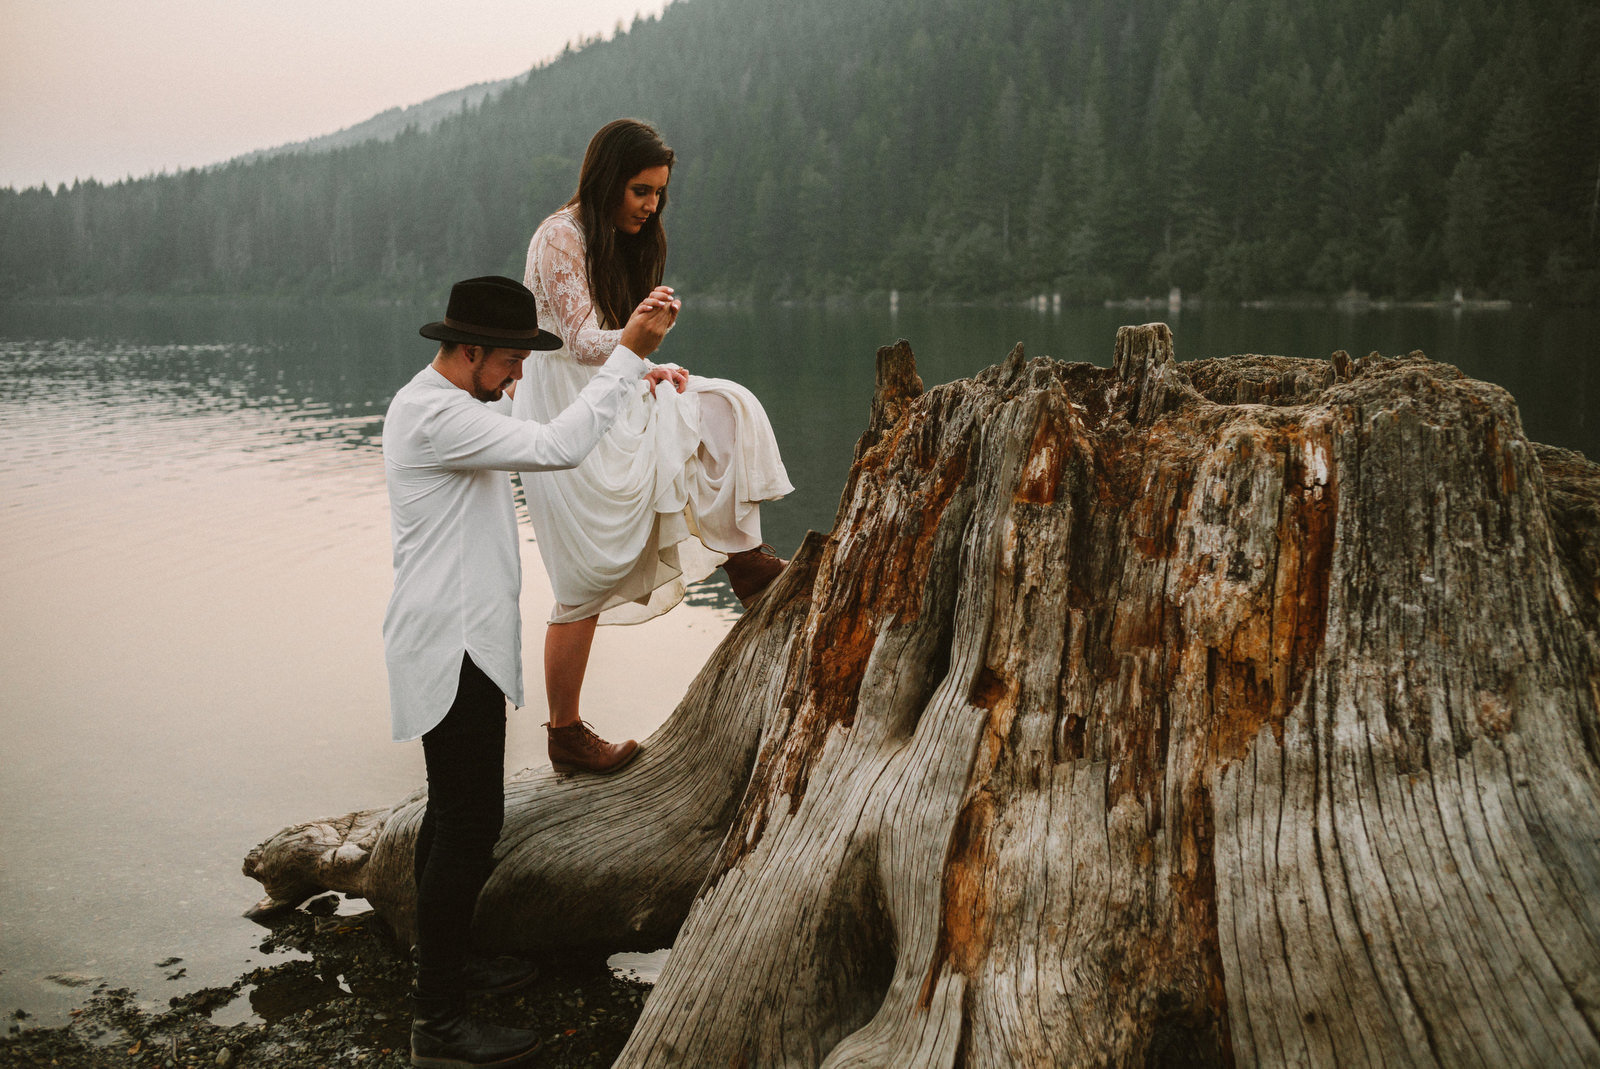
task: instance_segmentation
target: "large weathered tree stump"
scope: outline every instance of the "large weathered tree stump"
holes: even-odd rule
[[[527,950],[569,937],[562,887],[578,886],[580,921],[611,944],[675,938],[673,953],[618,1065],[888,1066],[1243,1064],[1600,1065],[1600,469],[1577,455],[1529,444],[1506,393],[1422,358],[1310,361],[1252,356],[1175,365],[1166,327],[1121,330],[1113,368],[1012,357],[974,379],[923,392],[906,345],[879,351],[879,388],[832,533],[810,539],[780,587],[734,629],[639,764],[613,781],[526,775],[507,787],[512,815],[477,928],[486,941]],[[325,884],[365,895],[406,930],[416,799],[394,809],[286,831],[251,855],[275,902]]]

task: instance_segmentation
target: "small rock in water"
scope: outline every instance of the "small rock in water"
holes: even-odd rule
[[[234,1064],[234,1056],[231,1048],[224,1047],[218,1051],[216,1058],[216,1065],[221,1069],[227,1069]]]
[[[173,956],[156,963],[156,967],[161,968],[168,968],[183,961],[181,957]]]

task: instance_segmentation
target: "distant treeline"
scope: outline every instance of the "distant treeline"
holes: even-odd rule
[[[1170,286],[1219,298],[1367,293],[1408,298],[1450,295],[1600,301],[1600,7],[1591,0],[846,0],[679,0],[658,17],[554,60],[496,97],[428,131],[318,154],[302,154],[130,181],[0,193],[0,284],[6,293],[290,293],[434,294],[452,278],[498,270],[518,276],[531,229],[570,194],[587,137],[606,120],[627,114],[654,120],[680,155],[671,188],[669,280],[691,292],[808,298],[889,290],[953,300],[1058,292],[1073,300],[1165,293]]]

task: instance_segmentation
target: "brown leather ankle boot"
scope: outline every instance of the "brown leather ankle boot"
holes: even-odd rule
[[[561,772],[585,771],[600,774],[608,774],[619,770],[635,756],[639,748],[636,741],[629,740],[616,744],[609,743],[595,734],[585,722],[581,720],[571,725],[555,728],[547,723],[548,743],[547,751],[554,769]]]
[[[757,598],[782,571],[788,562],[776,556],[769,545],[764,544],[757,548],[732,554],[722,566],[727,575],[734,594],[745,608],[749,608]]]

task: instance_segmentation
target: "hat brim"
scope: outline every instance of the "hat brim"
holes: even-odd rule
[[[440,321],[427,324],[419,328],[419,335],[432,340],[489,347],[542,351],[552,351],[562,347],[563,342],[560,337],[550,332],[539,330],[534,335],[522,337],[492,337],[459,330]]]

